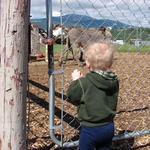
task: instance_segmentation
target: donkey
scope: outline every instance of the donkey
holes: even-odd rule
[[[86,28],[72,27],[68,32],[66,42],[66,50],[65,48],[64,53],[66,53],[66,51],[71,51],[73,56],[73,59],[77,61],[78,63],[78,65],[82,65],[84,61],[84,51],[88,46],[89,45],[95,42],[100,42],[104,41],[111,42],[112,36],[112,34],[108,31],[107,31],[105,27],[101,27],[97,29],[95,28]],[[60,59],[60,64],[64,62],[62,55]]]

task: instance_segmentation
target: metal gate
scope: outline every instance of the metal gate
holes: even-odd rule
[[[99,27],[105,27],[106,31],[111,33],[112,35],[111,43],[114,45],[115,53],[114,63],[112,69],[118,74],[120,81],[120,90],[118,107],[118,111],[115,120],[116,129],[115,134],[114,141],[124,139],[132,139],[140,136],[148,141],[150,140],[150,117],[149,119],[150,111],[150,64],[150,21],[149,16],[150,2],[147,0],[132,0],[128,1],[122,0],[110,0],[106,1],[98,0],[87,0],[83,1],[79,0],[63,0],[58,1],[46,0],[47,14],[47,22],[48,36],[52,38],[52,23],[56,24],[60,23],[63,27],[69,28],[73,26],[77,28],[94,28],[99,29]],[[71,79],[66,76],[66,72],[72,72],[67,68],[68,62],[59,68],[55,68],[54,53],[53,46],[49,46],[48,51],[49,61],[48,65],[49,81],[49,128],[50,136],[54,143],[55,143],[61,147],[71,147],[78,146],[79,131],[80,127],[76,112],[76,106],[68,102],[65,93],[68,86],[71,81]],[[60,14],[60,18],[52,17],[52,12],[57,10]],[[55,86],[58,79],[61,79],[61,82]],[[80,69],[84,72],[88,71],[81,68]],[[63,53],[63,43],[62,45],[62,55]],[[59,8],[55,7],[59,4]],[[130,143],[126,144],[130,146]]]

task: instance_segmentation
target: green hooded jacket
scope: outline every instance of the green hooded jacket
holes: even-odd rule
[[[78,120],[79,118],[81,124],[87,126],[98,126],[107,124],[113,122],[114,117],[116,113],[116,109],[117,105],[119,88],[119,83],[116,75],[112,72],[94,71],[92,71],[88,73],[87,72],[86,76],[72,82],[69,87],[67,91],[68,100],[72,103],[78,106]]]

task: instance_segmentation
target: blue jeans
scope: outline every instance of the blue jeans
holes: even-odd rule
[[[112,123],[102,126],[93,127],[81,126],[80,136],[79,141],[79,150],[110,150],[111,142],[112,144],[112,139],[114,135],[114,123]]]

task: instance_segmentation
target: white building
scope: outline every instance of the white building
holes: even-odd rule
[[[124,41],[122,40],[116,40],[111,42],[114,44],[124,45]]]
[[[145,45],[150,45],[150,41],[148,41],[136,40],[135,42],[135,46],[140,47],[138,46]]]

